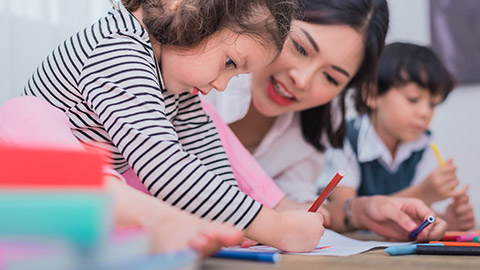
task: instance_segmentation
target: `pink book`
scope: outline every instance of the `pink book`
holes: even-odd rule
[[[103,187],[102,170],[102,159],[100,155],[92,152],[69,150],[6,147],[0,145],[0,188],[92,188],[97,189]]]

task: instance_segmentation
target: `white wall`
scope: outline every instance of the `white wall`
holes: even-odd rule
[[[480,175],[477,170],[480,165],[480,144],[478,138],[480,131],[480,85],[459,86],[454,90],[445,102],[438,107],[431,125],[431,129],[443,158],[453,157],[458,168],[457,173],[462,186],[469,183],[471,201],[474,208],[476,219],[480,221],[480,196],[476,195],[480,193]],[[388,0],[391,13],[391,28],[386,42],[393,42],[397,41],[412,42],[424,45],[430,45],[430,33],[428,0]],[[446,202],[435,205],[436,210],[444,209]]]
[[[106,13],[111,4],[106,0],[0,0],[0,104],[11,98],[19,95],[28,79],[44,58],[61,42],[76,32],[97,20]]]

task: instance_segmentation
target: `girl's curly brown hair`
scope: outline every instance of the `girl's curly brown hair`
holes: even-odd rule
[[[179,0],[175,3],[171,0],[121,0],[122,3],[131,13],[141,7],[143,11],[143,22],[149,34],[162,44],[184,47],[193,47],[216,32],[226,28],[240,34],[247,34],[258,40],[261,44],[268,45],[274,44],[279,53],[289,32],[292,18],[298,14],[296,0]]]

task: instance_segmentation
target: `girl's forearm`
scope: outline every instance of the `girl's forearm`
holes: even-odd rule
[[[275,247],[279,246],[278,240],[282,230],[279,225],[280,221],[280,217],[279,213],[271,209],[266,207],[262,207],[262,208],[256,217],[252,222],[245,232],[245,236],[260,243],[271,246]]]

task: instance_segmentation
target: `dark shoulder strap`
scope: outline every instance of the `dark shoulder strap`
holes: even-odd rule
[[[346,122],[346,136],[348,140],[352,147],[352,149],[356,157],[358,154],[358,142],[359,128],[358,130],[355,126],[355,119],[353,119]]]

